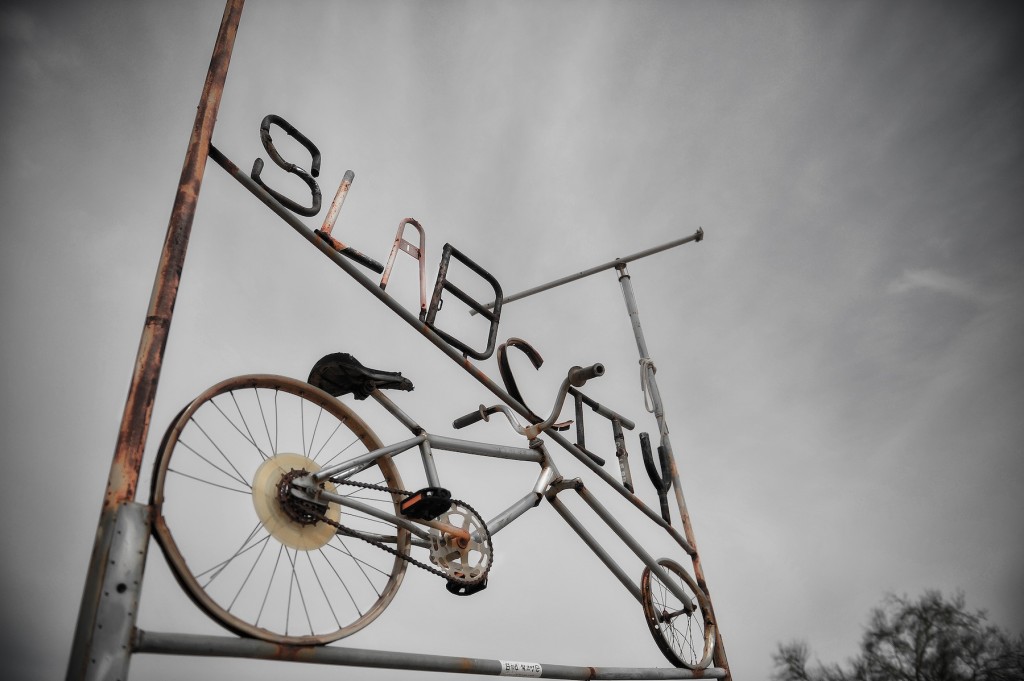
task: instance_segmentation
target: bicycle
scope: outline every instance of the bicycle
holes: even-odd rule
[[[399,373],[367,369],[351,356],[337,353],[319,360],[306,382],[275,375],[243,375],[216,384],[191,401],[173,421],[160,446],[151,492],[154,532],[177,580],[196,604],[220,624],[237,634],[289,645],[320,645],[354,634],[372,622],[392,602],[410,564],[443,577],[450,592],[466,597],[485,588],[493,556],[493,536],[546,499],[641,604],[645,620],[659,648],[673,665],[701,670],[711,664],[717,630],[708,598],[688,572],[673,559],[651,557],[578,479],[563,480],[541,436],[551,435],[567,396],[605,372],[602,364],[572,368],[562,382],[547,419],[523,422],[504,404],[480,409],[454,421],[457,429],[499,414],[528,442],[523,448],[429,434],[387,396],[385,390],[409,390],[413,385]],[[541,469],[535,483],[520,499],[489,521],[443,487],[432,458],[434,450],[536,463]],[[557,497],[567,490],[575,491],[645,564],[638,583],[619,566]],[[385,445],[340,396],[349,393],[376,401],[413,435],[409,439]],[[419,490],[405,490],[394,458],[417,449],[429,485]],[[634,497],[633,502],[693,556],[693,551],[684,538]],[[594,464],[606,482],[617,482]]]

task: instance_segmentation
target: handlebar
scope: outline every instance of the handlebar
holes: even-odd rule
[[[520,434],[532,439],[552,425],[560,413],[570,386],[580,388],[590,380],[605,375],[605,366],[599,362],[587,367],[573,366],[568,372],[560,387],[552,410],[548,417],[539,423],[525,427],[521,424],[508,407],[501,405],[486,407],[480,405],[479,409],[454,420],[452,426],[457,430],[482,420],[487,421],[489,415],[500,412],[505,414],[513,428]]]
[[[582,387],[588,380],[602,376],[605,372],[604,364],[597,363],[585,368],[574,366],[569,370],[567,379],[572,386],[576,388]]]
[[[478,410],[465,415],[454,420],[451,426],[455,429],[460,429],[482,420],[487,420],[484,406],[481,404]]]

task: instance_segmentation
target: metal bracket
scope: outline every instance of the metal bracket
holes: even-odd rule
[[[149,507],[136,503],[125,503],[117,512],[97,609],[97,615],[92,635],[91,654],[86,664],[84,680],[89,681],[127,678],[149,536]]]

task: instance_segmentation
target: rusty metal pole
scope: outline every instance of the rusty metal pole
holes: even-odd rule
[[[98,613],[106,596],[103,590],[119,510],[134,501],[152,410],[182,269],[213,132],[244,0],[227,0],[186,154],[147,313],[113,458],[82,599],[67,675],[68,680],[106,676],[111,669],[127,670],[128,651],[98,651],[95,644]],[[135,609],[131,609],[132,621],[129,630],[133,630]],[[137,583],[131,586],[137,593]]]
[[[641,379],[645,400],[645,405],[654,415],[659,428],[660,442],[667,452],[671,467],[671,477],[685,538],[694,550],[692,558],[695,579],[708,598],[713,618],[714,614],[713,599],[708,589],[690,519],[683,495],[679,473],[669,434],[669,430],[655,376],[656,369],[647,348],[631,283],[625,261],[615,265],[627,310],[631,323],[640,357]],[[714,651],[714,666],[729,669],[720,626]],[[725,679],[731,681],[731,672]]]

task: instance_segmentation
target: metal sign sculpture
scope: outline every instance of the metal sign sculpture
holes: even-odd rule
[[[138,652],[275,658],[339,664],[547,678],[729,678],[728,664],[689,521],[652,360],[648,353],[626,263],[704,237],[702,231],[512,296],[504,296],[499,282],[465,253],[445,243],[429,305],[426,296],[424,227],[411,218],[400,223],[386,266],[339,240],[334,228],[355,175],[346,171],[321,228],[312,230],[299,217],[320,214],[319,149],[280,115],[266,115],[259,130],[263,147],[279,168],[300,178],[310,190],[309,206],[273,190],[262,177],[264,162],[258,158],[248,176],[210,141],[242,1],[232,0],[227,5],[182,176],[128,400],[84,596],[67,678],[125,678],[131,654]],[[305,381],[273,375],[247,375],[224,380],[190,401],[170,426],[159,449],[149,505],[133,502],[143,446],[187,238],[207,156],[215,162],[346,273],[490,391],[500,401],[453,420],[457,430],[498,415],[526,441],[517,447],[428,433],[385,392],[412,389],[412,383],[397,372],[369,368],[347,353],[333,353],[316,363]],[[656,644],[675,668],[598,668],[324,647],[369,625],[393,600],[409,567],[438,575],[454,595],[471,596],[487,587],[495,535],[546,500],[639,603]],[[515,347],[538,368],[543,359],[528,341],[513,337],[498,345],[502,305],[611,268],[617,273],[638,349],[645,405],[658,422],[657,461],[647,432],[639,434],[644,465],[659,498],[657,511],[635,493],[625,434],[637,427],[632,420],[586,395],[581,388],[604,373],[603,364],[569,368],[545,417],[525,405],[506,357]],[[146,552],[151,532],[188,595],[206,613],[241,639],[139,631],[134,625]],[[502,511],[487,521],[445,486],[434,462],[435,450],[537,464],[537,479]],[[669,538],[692,565],[693,576],[675,557],[655,558],[579,478],[565,479],[557,467],[565,454],[578,460]],[[641,575],[629,575],[559,497],[568,491],[578,496],[644,566]],[[420,297],[416,315],[387,293],[388,280],[399,250],[418,260]],[[441,327],[438,316],[448,295],[487,321],[486,340],[460,338]],[[376,401],[411,437],[383,443],[340,395]],[[606,460],[586,444],[584,406],[611,423],[618,475],[606,471]],[[309,171],[280,155],[271,136],[275,126],[297,140],[310,155]],[[476,300],[448,276],[451,261],[486,284],[490,300]],[[416,451],[427,486],[406,490],[400,471],[411,465]],[[502,386],[475,365],[496,353]],[[575,420],[558,422],[566,399],[575,405]],[[673,490],[681,531],[674,524],[668,491]],[[404,237],[410,225],[420,236],[416,244]],[[574,426],[575,443],[561,434]],[[566,453],[548,451],[552,442]]]

